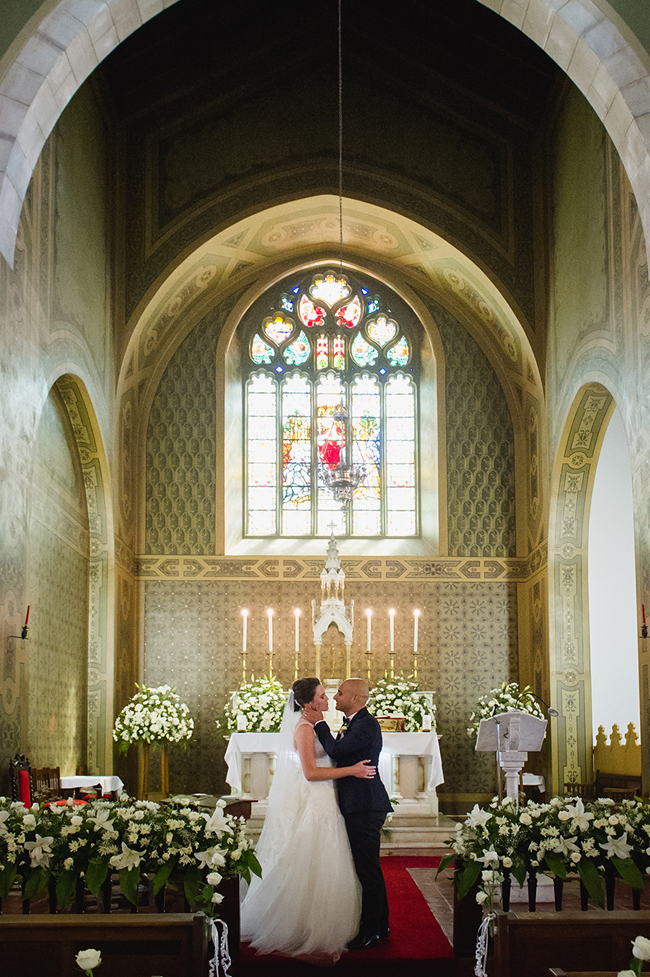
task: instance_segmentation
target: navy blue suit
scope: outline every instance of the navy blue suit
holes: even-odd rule
[[[381,830],[387,813],[393,811],[386,790],[378,774],[371,780],[349,776],[336,781],[339,807],[344,817],[356,871],[362,887],[361,933],[385,935],[388,930],[388,906],[385,883],[380,863]],[[326,722],[322,721],[315,724],[315,731],[324,749],[337,766],[351,766],[363,760],[368,760],[377,767],[382,746],[382,736],[378,721],[363,707],[352,718],[346,730],[335,739],[332,735]]]

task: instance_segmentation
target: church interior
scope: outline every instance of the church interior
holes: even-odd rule
[[[415,0],[342,3],[342,73],[338,76],[337,3],[134,0],[6,1],[0,33],[0,487],[0,794],[10,793],[8,760],[18,753],[62,773],[117,774],[134,794],[138,776],[136,750],[118,757],[112,733],[115,718],[140,685],[173,687],[196,721],[188,749],[169,748],[171,792],[227,793],[223,709],[243,677],[273,673],[285,687],[317,667],[310,623],[331,532],[337,538],[347,597],[355,601],[350,671],[377,681],[390,673],[413,675],[434,697],[444,779],[437,792],[440,812],[459,816],[494,796],[494,757],[477,753],[466,729],[479,697],[510,681],[529,687],[554,712],[544,747],[527,766],[553,793],[594,779],[594,671],[625,700],[640,740],[644,791],[650,790],[648,640],[641,627],[650,601],[650,287],[645,233],[650,230],[650,23],[631,0]],[[345,390],[366,379],[382,434],[363,442],[366,494],[341,507],[320,476],[288,500],[286,456],[261,473],[265,439],[288,429],[277,390],[312,398],[319,440],[300,449],[322,460],[342,443],[323,435],[325,374],[338,354],[317,349],[319,283],[330,277],[359,302],[356,320],[342,308],[330,335],[340,337]],[[615,428],[627,454],[631,538],[629,606],[594,598],[590,514],[603,443]],[[346,677],[342,633],[329,629],[319,653],[321,679]],[[596,652],[595,603],[608,604],[615,640]],[[408,391],[411,427],[390,416],[391,386]],[[631,680],[618,672],[624,630],[633,655]],[[274,393],[273,419],[253,406],[257,389]],[[269,610],[273,617],[273,656],[269,661]],[[162,789],[153,763],[150,790]]]

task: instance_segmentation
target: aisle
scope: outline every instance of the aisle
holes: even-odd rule
[[[370,973],[375,977],[392,977],[403,972],[410,977],[452,977],[455,971],[452,948],[409,872],[408,868],[435,868],[441,859],[431,857],[391,856],[382,859],[382,866],[386,880],[390,910],[391,939],[369,950],[346,952],[334,968],[322,968],[323,972],[332,972],[341,977]],[[313,977],[322,969],[275,955],[257,956],[246,945],[242,945],[240,958],[231,966],[232,977]]]

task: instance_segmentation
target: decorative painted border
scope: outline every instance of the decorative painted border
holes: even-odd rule
[[[546,564],[546,544],[537,548],[528,558],[368,558],[364,557],[342,558],[341,562],[348,580],[389,581],[409,582],[416,579],[474,581],[486,580],[521,581],[528,579]],[[234,557],[140,556],[136,558],[135,575],[140,580],[191,579],[247,580],[315,580],[320,577],[324,558],[285,557],[281,558],[253,557],[244,558]]]

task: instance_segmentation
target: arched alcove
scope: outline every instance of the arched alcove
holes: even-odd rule
[[[615,722],[624,734],[630,721],[640,730],[636,582],[635,573],[633,498],[629,448],[621,412],[615,408],[604,435],[594,478],[589,517],[588,575],[592,718],[594,741],[599,725],[603,725],[608,737]]]
[[[79,764],[92,773],[112,771],[114,562],[113,523],[110,508],[110,487],[104,450],[88,391],[78,377],[63,375],[54,383],[42,410],[33,465],[28,557],[28,600],[31,604],[29,672],[30,678],[29,747],[34,764],[61,766],[62,773],[73,774]]]

